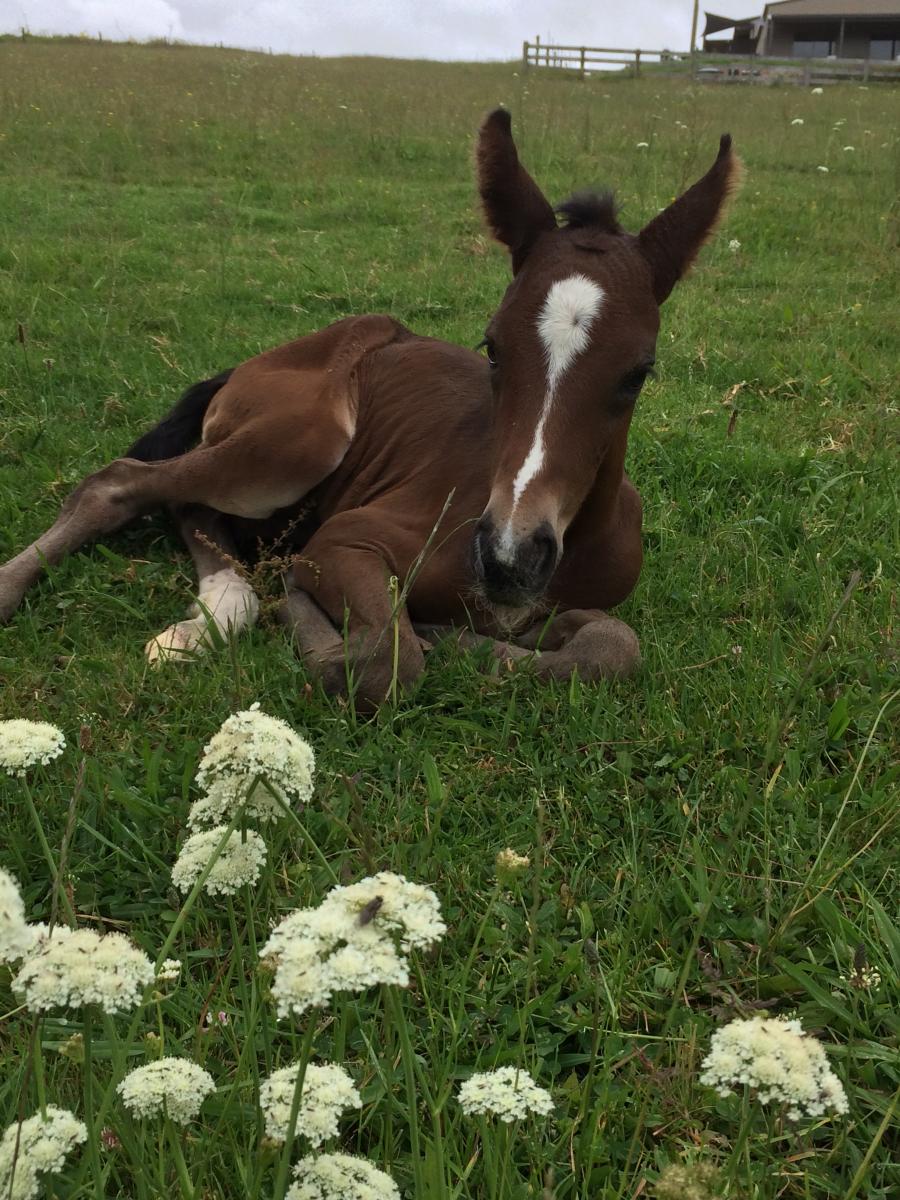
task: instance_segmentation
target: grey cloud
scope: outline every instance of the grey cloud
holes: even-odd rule
[[[0,29],[12,31],[24,25],[34,32],[102,34],[110,38],[166,37],[299,54],[370,54],[441,59],[512,59],[519,55],[523,39],[540,38],[570,44],[686,49],[690,36],[691,0],[636,0],[632,3],[585,3],[581,0],[361,0],[261,0],[232,4],[216,0],[0,0]],[[747,5],[736,0],[712,0],[716,11],[745,16]]]

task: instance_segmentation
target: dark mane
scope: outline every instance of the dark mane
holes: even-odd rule
[[[610,190],[599,191],[585,190],[576,193],[556,208],[556,212],[562,216],[566,228],[576,229],[589,228],[612,234],[620,234],[624,231],[617,220],[618,208],[613,194]]]

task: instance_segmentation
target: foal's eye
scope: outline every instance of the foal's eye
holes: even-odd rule
[[[487,360],[491,369],[496,369],[498,364],[497,359],[496,346],[492,339],[486,337],[481,344],[485,350]]]

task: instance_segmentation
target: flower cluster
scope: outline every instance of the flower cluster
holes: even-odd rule
[[[68,1155],[88,1138],[86,1126],[67,1110],[47,1104],[45,1115],[39,1112],[22,1122],[12,1124],[6,1131],[0,1143],[0,1195],[6,1200],[32,1200],[41,1190],[40,1176],[44,1174],[58,1174],[63,1168]]]
[[[22,958],[32,950],[35,940],[35,932],[25,919],[24,904],[16,881],[8,872],[0,867],[0,963],[14,962]]]
[[[387,871],[348,886],[334,888],[319,907],[295,911],[276,927],[261,952],[261,958],[274,960],[276,973],[272,988],[280,1016],[304,1013],[308,1008],[326,1003],[338,991],[358,991],[380,983],[407,987],[409,982],[407,953],[414,948],[428,948],[442,937],[446,929],[434,891]]]
[[[519,854],[511,848],[506,848],[498,853],[495,860],[495,864],[498,875],[502,878],[518,875],[530,867],[530,858]]]
[[[63,733],[54,725],[43,722],[34,722],[23,719],[0,720],[0,768],[11,776],[24,776],[28,770],[39,764],[45,765],[62,754],[66,744]]]
[[[196,1117],[204,1100],[216,1089],[212,1075],[191,1060],[174,1057],[166,1057],[132,1070],[116,1088],[124,1104],[134,1116],[141,1118],[164,1113],[175,1122],[185,1124]]]
[[[391,1178],[366,1159],[345,1154],[326,1154],[302,1158],[293,1169],[296,1181],[287,1192],[286,1200],[363,1200],[400,1200],[400,1192]]]
[[[304,1076],[296,1126],[296,1135],[306,1137],[315,1149],[326,1140],[337,1135],[339,1118],[345,1110],[361,1108],[362,1102],[359,1092],[345,1069],[335,1064],[308,1064]],[[260,1105],[264,1113],[267,1135],[273,1140],[282,1142],[286,1140],[299,1064],[294,1064],[276,1071],[260,1085]]]
[[[548,1115],[553,1109],[553,1102],[549,1092],[537,1085],[530,1075],[522,1069],[506,1066],[487,1072],[474,1074],[460,1086],[458,1094],[459,1103],[466,1115],[495,1115],[507,1123],[526,1117],[529,1112],[542,1116]]]
[[[154,978],[154,967],[148,957],[121,933],[101,935],[90,929],[73,930],[58,925],[49,937],[38,940],[13,982],[14,990],[24,993],[26,1005],[35,1013],[64,1006],[78,1007],[95,1003],[108,1015],[133,1009],[140,1001],[143,990]]]
[[[688,1164],[672,1164],[664,1168],[656,1184],[655,1192],[656,1200],[719,1200],[723,1193],[723,1182],[719,1171],[712,1164],[696,1163]]]
[[[215,861],[204,883],[204,889],[209,894],[232,895],[245,885],[251,885],[256,882],[266,858],[266,844],[256,832],[248,829],[243,836],[237,831],[232,831]],[[221,825],[208,830],[201,830],[191,835],[183,845],[172,871],[174,886],[183,892],[189,891],[203,872],[227,831],[227,826]]]
[[[817,1117],[830,1110],[842,1115],[848,1111],[847,1099],[841,1083],[830,1067],[823,1047],[819,1041],[805,1034],[799,1021],[765,1017],[735,1020],[713,1033],[710,1051],[702,1063],[701,1082],[716,1089],[721,1096],[728,1096],[732,1089],[744,1085],[754,1088],[761,1103],[779,1102],[786,1105],[788,1118],[797,1120],[804,1116]]]
[[[182,965],[181,961],[177,959],[165,959],[157,970],[156,979],[156,983],[176,982],[179,978],[181,973]]]
[[[205,795],[193,805],[188,817],[189,825],[194,828],[230,820],[238,809],[263,823],[282,816],[282,806],[292,800],[301,805],[307,802],[312,794],[315,762],[312,747],[283,721],[259,711],[259,705],[255,704],[248,710],[239,712],[229,717],[205,747],[196,778]]]

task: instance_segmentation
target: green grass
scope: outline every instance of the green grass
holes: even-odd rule
[[[181,616],[193,585],[189,564],[163,517],[151,518],[54,568],[0,637],[0,716],[53,720],[70,738],[66,757],[31,781],[41,825],[57,854],[82,761],[66,875],[81,922],[126,930],[155,958],[178,913],[168,874],[181,840],[200,748],[228,713],[257,701],[307,735],[318,753],[318,792],[302,820],[330,872],[289,825],[271,841],[271,867],[250,908],[238,905],[238,949],[220,903],[198,900],[175,943],[191,975],[161,1007],[167,1051],[201,1057],[220,1087],[185,1142],[185,1158],[207,1197],[270,1195],[275,1168],[258,1146],[254,1071],[289,1062],[303,1040],[303,1022],[250,1021],[241,997],[266,985],[243,947],[249,922],[260,936],[276,914],[320,900],[332,882],[389,867],[437,888],[451,932],[401,998],[417,1070],[441,1096],[474,1069],[521,1061],[557,1099],[555,1119],[517,1131],[503,1197],[607,1198],[651,1195],[664,1165],[685,1160],[721,1165],[732,1197],[888,1197],[899,1185],[884,1124],[898,1090],[897,768],[897,136],[900,92],[883,87],[710,89],[679,79],[559,78],[511,66],[285,58],[216,50],[9,39],[0,43],[0,560],[48,526],[65,492],[153,421],[186,384],[350,312],[389,311],[422,332],[473,345],[504,291],[507,263],[486,241],[473,200],[470,139],[484,110],[502,101],[512,110],[522,155],[553,200],[591,182],[615,184],[629,228],[636,228],[711,163],[721,130],[732,130],[748,180],[718,238],[665,308],[657,381],[646,389],[633,426],[628,469],[644,496],[647,558],[638,591],[619,612],[639,633],[646,662],[636,681],[606,686],[541,684],[438,649],[416,694],[367,722],[317,691],[276,628],[261,627],[197,665],[151,673],[140,652],[147,638]],[[491,1196],[477,1129],[449,1099],[440,1118],[448,1191],[437,1183],[435,1122],[425,1103],[410,1109],[398,1023],[377,994],[343,1005],[315,1031],[317,1054],[340,1053],[364,1088],[363,1115],[344,1121],[343,1144],[387,1167],[410,1196],[412,1114],[416,1110],[432,1195]],[[824,1041],[851,1100],[849,1116],[790,1131],[696,1081],[715,1024],[762,1004],[799,1015]],[[53,887],[18,783],[1,782],[2,863],[20,878],[32,918],[47,919]],[[0,1119],[38,1104],[27,1046],[32,1022],[0,976]],[[48,1095],[82,1113],[82,1065],[57,1052],[81,1020],[64,1012],[41,1026]],[[158,1025],[151,1003],[124,1049],[127,1018],[93,1047],[94,1088],[102,1095],[124,1053],[131,1067],[156,1053],[140,1036]],[[493,856],[509,844],[535,861],[521,888],[494,896]],[[102,1150],[108,1196],[140,1195],[128,1149]],[[182,1194],[172,1159],[160,1167],[148,1128],[148,1194]],[[96,1196],[87,1154],[56,1186],[59,1196]],[[884,981],[872,992],[845,985],[858,945]],[[204,1007],[229,1014],[229,1025],[202,1031]],[[464,964],[488,911],[470,973]]]

